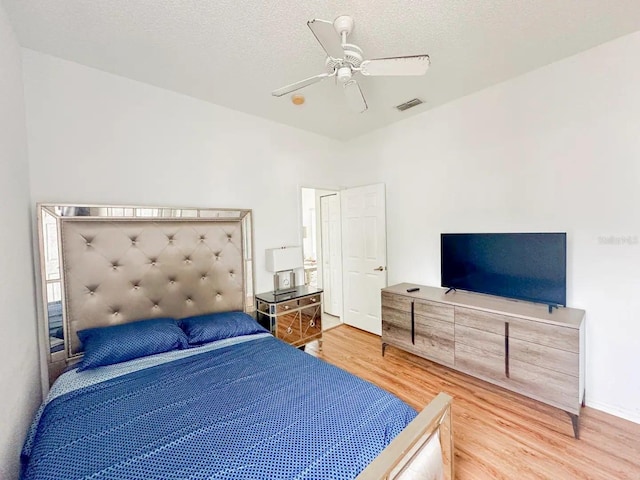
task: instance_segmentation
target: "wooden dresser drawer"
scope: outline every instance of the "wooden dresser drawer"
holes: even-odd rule
[[[405,312],[411,312],[411,303],[412,299],[410,297],[382,292],[382,306]]]
[[[416,315],[420,315],[445,322],[453,323],[454,319],[454,307],[452,306],[440,303],[418,300],[414,300],[414,310]]]
[[[384,306],[382,308],[382,342],[389,344],[404,347],[412,345],[411,340],[411,320],[410,313],[404,312]]]
[[[410,331],[411,327],[411,318],[410,313],[403,312],[389,307],[383,306],[382,309],[382,322],[383,324],[387,323]]]
[[[382,327],[382,342],[391,345],[406,349],[410,348],[412,345],[411,341],[410,328],[406,329],[387,322],[383,322]]]
[[[469,374],[481,376],[499,384],[503,383],[506,379],[505,372],[505,357],[504,353],[496,353],[493,348],[488,347],[483,344],[479,345],[479,348],[456,342],[455,345],[455,367]]]
[[[454,324],[444,321],[440,321],[430,317],[424,317],[420,315],[415,315],[415,347],[430,358],[440,361],[448,365],[453,365],[454,361]]]
[[[455,306],[455,321],[456,325],[461,325],[493,333],[499,335],[505,335],[505,324],[511,321],[513,317],[506,316],[483,311]]]
[[[579,376],[579,354],[568,351],[517,339],[510,335],[509,342],[509,355],[511,359],[576,377]]]
[[[478,329],[456,324],[455,327],[455,340],[456,344],[462,344],[476,348],[480,346],[484,352],[495,355],[505,356],[505,339],[504,335],[500,335]]]
[[[579,330],[577,329],[528,320],[513,318],[509,322],[509,334],[511,338],[516,338],[524,341],[572,352],[578,354],[580,345]]]
[[[578,377],[564,374],[559,372],[516,360],[511,357],[510,362],[510,375],[507,383],[508,387],[519,393],[536,398],[571,412],[579,408],[577,400],[580,394]]]

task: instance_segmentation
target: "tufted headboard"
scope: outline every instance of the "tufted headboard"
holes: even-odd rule
[[[72,356],[82,351],[76,332],[86,328],[118,324],[141,319],[163,317],[181,318],[204,313],[244,309],[242,261],[240,227],[239,222],[183,221],[91,221],[78,218],[62,220],[62,251],[64,268],[67,330],[69,334],[68,353]]]
[[[50,350],[49,363],[69,363],[79,357],[83,351],[76,332],[86,328],[119,324],[137,320],[164,317],[180,318],[210,312],[237,310],[252,311],[254,307],[251,247],[251,216],[249,210],[159,209],[136,207],[76,206],[72,207],[41,205],[39,213],[45,325],[50,339],[54,339],[50,320],[46,315],[56,301],[61,304],[64,354]],[[55,268],[49,268],[53,256],[58,262]],[[54,286],[60,290],[56,299]]]

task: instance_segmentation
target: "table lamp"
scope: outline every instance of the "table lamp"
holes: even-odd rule
[[[274,273],[274,293],[277,294],[289,293],[296,290],[295,270],[303,267],[303,261],[302,248],[299,246],[290,246],[286,247],[266,249],[266,266],[267,270]]]

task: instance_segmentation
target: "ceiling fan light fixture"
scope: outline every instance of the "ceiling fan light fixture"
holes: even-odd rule
[[[337,69],[337,78],[340,83],[345,84],[351,80],[352,78],[352,72],[351,68],[347,66],[344,66]]]

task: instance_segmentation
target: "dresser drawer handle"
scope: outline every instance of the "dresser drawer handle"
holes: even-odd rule
[[[282,308],[285,310],[287,310],[291,307],[287,305],[286,305]]]
[[[311,326],[309,327],[315,327],[316,325],[315,321],[312,320],[309,325]]]
[[[313,297],[309,300],[314,303],[316,302],[316,298],[314,297]]]
[[[287,334],[292,334],[293,331],[291,327],[288,327],[287,330]]]

